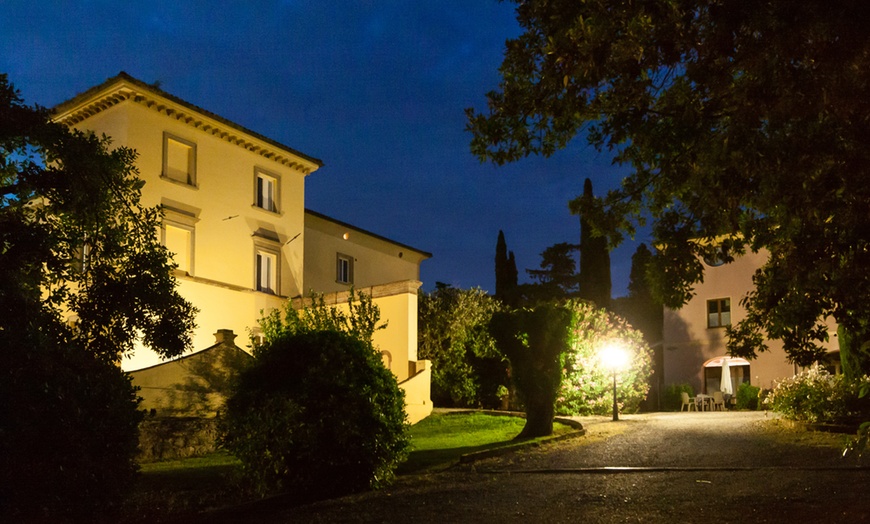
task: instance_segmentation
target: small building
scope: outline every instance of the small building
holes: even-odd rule
[[[417,360],[417,297],[420,265],[430,254],[305,209],[305,181],[323,165],[321,161],[122,73],[55,107],[55,120],[77,129],[110,136],[114,145],[130,147],[139,153],[135,164],[144,183],[140,200],[144,206],[161,206],[165,216],[160,231],[155,233],[173,254],[180,293],[199,309],[193,340],[194,349],[214,352],[214,332],[225,329],[244,339],[255,335],[263,311],[283,308],[289,299],[302,299],[312,292],[327,293],[332,304],[341,305],[351,288],[370,294],[388,325],[375,341],[385,355],[384,361],[406,391],[410,420],[417,421],[430,413],[428,362]],[[124,364],[140,386],[160,373],[175,374],[182,365],[167,366],[149,351],[140,351]],[[179,362],[196,362],[188,355]],[[143,387],[143,397],[151,401]]]
[[[230,330],[218,330],[215,334],[216,340],[214,345],[186,356],[133,372],[134,382],[140,389],[139,393],[143,400],[139,407],[155,415],[181,417],[213,417],[221,410],[229,393],[229,389],[237,373],[253,359],[251,355],[235,344],[236,335]]]

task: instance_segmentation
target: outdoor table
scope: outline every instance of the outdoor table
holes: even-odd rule
[[[712,412],[712,407],[713,397],[709,395],[702,394],[698,394],[694,397],[696,398],[696,403],[701,411],[711,410]]]

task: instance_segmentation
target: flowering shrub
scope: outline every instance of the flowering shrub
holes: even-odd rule
[[[649,388],[648,380],[652,372],[652,353],[643,340],[641,332],[634,329],[619,316],[584,301],[570,301],[565,305],[572,313],[569,337],[569,348],[564,357],[563,376],[556,403],[556,413],[567,415],[610,414],[612,407],[613,373],[601,366],[599,353],[603,345],[617,340],[630,354],[629,364],[617,376],[617,396],[621,412],[636,412],[641,401],[645,398]]]
[[[764,401],[766,405],[790,419],[816,423],[834,423],[847,422],[867,413],[867,402],[859,396],[859,390],[870,382],[870,377],[866,376],[857,380],[849,381],[842,375],[831,375],[822,368],[813,368],[778,383],[776,387]]]

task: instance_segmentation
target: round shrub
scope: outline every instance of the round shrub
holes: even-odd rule
[[[371,346],[344,333],[324,331],[278,336],[259,351],[253,365],[241,373],[236,392],[228,399],[225,416],[221,422],[221,444],[242,461],[244,474],[260,494],[282,491],[291,492],[303,500],[334,496],[380,486],[392,480],[395,468],[405,457],[409,439],[404,409],[404,396],[392,374],[382,365],[380,357]]]

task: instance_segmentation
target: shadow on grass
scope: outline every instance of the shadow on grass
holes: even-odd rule
[[[397,475],[402,475],[443,470],[458,463],[463,455],[481,451],[513,446],[522,441],[507,440],[506,441],[474,446],[468,446],[452,448],[414,451],[410,453],[408,460],[400,465],[396,471]]]

